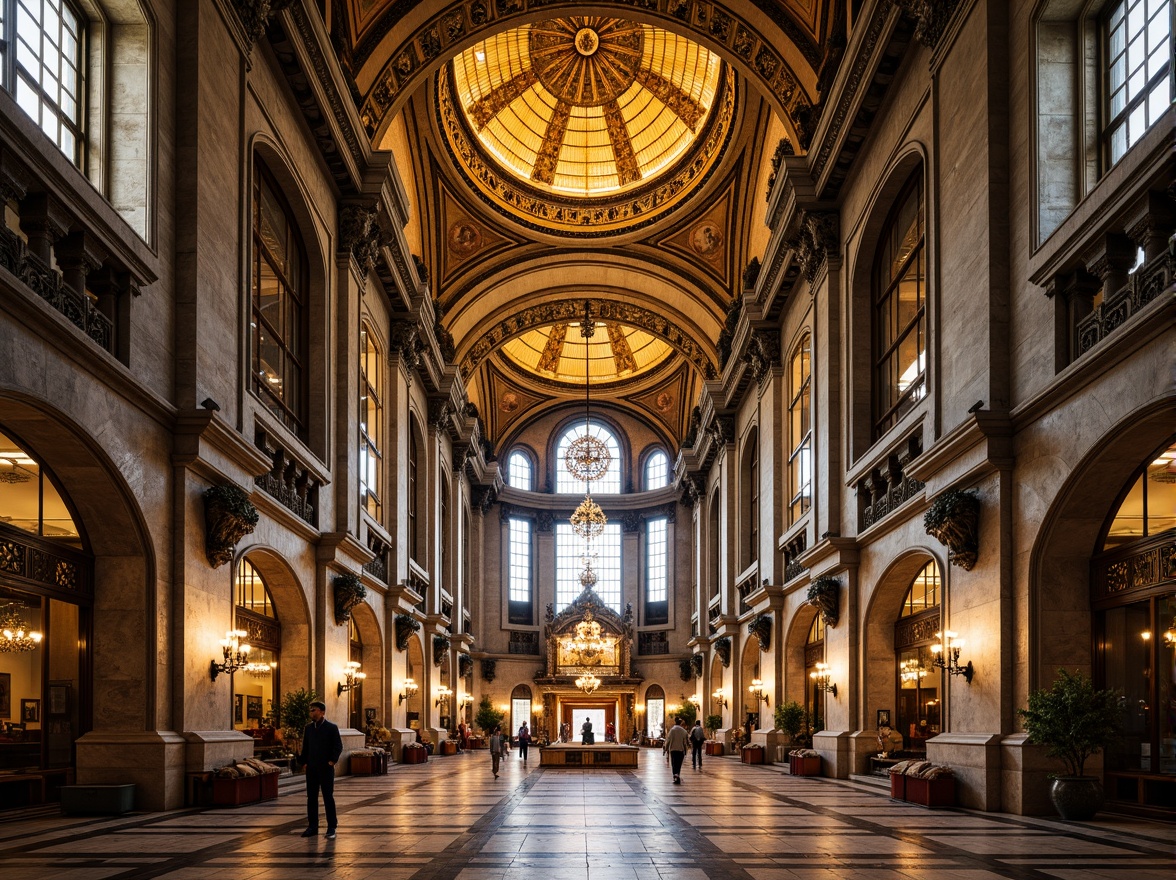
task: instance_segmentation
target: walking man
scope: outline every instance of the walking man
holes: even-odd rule
[[[691,746],[692,762],[692,769],[701,770],[703,751],[703,747],[706,737],[705,732],[700,721],[696,721],[695,725],[690,731],[689,737]]]
[[[688,734],[681,717],[676,717],[674,726],[666,734],[663,752],[668,753],[671,763],[674,784],[681,784],[680,775],[688,742]]]
[[[333,840],[336,836],[337,817],[333,791],[335,765],[341,756],[343,748],[339,728],[325,717],[325,704],[319,700],[310,704],[311,723],[304,730],[299,761],[306,769],[306,783],[308,826],[301,836],[305,838],[317,836],[318,830],[318,797],[321,789],[327,823],[326,837]]]
[[[502,732],[501,726],[496,726],[490,738],[489,745],[492,762],[492,770],[494,778],[497,779],[499,774],[500,761],[505,752],[504,739],[507,739]]]
[[[528,723],[524,721],[518,731],[518,742],[520,755],[523,763],[526,764],[527,760],[529,743],[531,738]]]

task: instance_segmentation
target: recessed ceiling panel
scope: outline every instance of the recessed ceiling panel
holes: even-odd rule
[[[637,328],[614,322],[598,322],[592,337],[585,341],[578,325],[559,323],[529,330],[503,344],[502,351],[514,363],[541,377],[583,385],[586,373],[594,381],[604,382],[641,375],[661,363],[674,351],[667,342]]]

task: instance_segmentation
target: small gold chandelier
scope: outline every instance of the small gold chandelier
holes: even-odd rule
[[[607,518],[603,511],[587,493],[570,518],[571,528],[576,535],[586,540],[590,540],[603,534],[607,522]]]
[[[575,626],[576,636],[570,641],[570,646],[580,655],[581,659],[591,660],[612,647],[614,640],[604,635],[600,624],[595,620],[591,610],[587,610],[582,621]]]
[[[585,342],[585,400],[586,418],[584,434],[572,441],[565,452],[564,462],[569,474],[579,481],[590,483],[601,479],[607,474],[611,461],[611,456],[605,443],[591,433],[590,410],[590,390],[589,339],[595,334],[595,322],[590,318],[589,303],[585,302],[585,317],[580,325],[580,330]]]
[[[590,695],[600,686],[601,682],[594,674],[585,672],[581,674],[575,681],[575,685],[583,691],[586,695]]]
[[[20,614],[21,604],[13,602],[6,605],[0,612],[0,653],[13,653],[34,651],[43,639],[43,633],[30,630]]]

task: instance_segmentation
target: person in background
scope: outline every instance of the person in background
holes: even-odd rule
[[[670,758],[674,784],[681,784],[680,775],[688,742],[688,735],[681,717],[676,717],[674,726],[666,734],[663,750]]]
[[[302,746],[298,761],[306,767],[306,783],[308,826],[301,836],[312,837],[318,834],[318,797],[321,789],[327,823],[326,839],[336,838],[337,816],[333,794],[334,768],[343,751],[339,728],[325,717],[326,705],[320,701],[315,701],[310,704],[311,723],[307,725],[303,733]]]
[[[586,718],[581,730],[582,736],[582,745],[590,745],[594,744],[594,738],[593,727],[590,719]]]
[[[501,726],[499,725],[494,728],[490,738],[489,746],[492,762],[492,770],[494,778],[497,779],[499,774],[500,761],[506,751],[505,741],[507,741],[507,737],[503,734]]]
[[[527,722],[523,722],[518,731],[518,743],[520,755],[524,764],[527,762],[528,748],[531,738],[529,728]]]
[[[691,746],[692,764],[693,769],[701,770],[703,751],[703,745],[706,739],[706,735],[700,720],[696,722],[694,726],[690,731],[689,736]]]

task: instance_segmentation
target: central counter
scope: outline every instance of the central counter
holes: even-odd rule
[[[629,769],[638,767],[638,755],[640,751],[638,747],[613,743],[603,743],[590,745],[570,744],[548,745],[540,749],[540,767],[578,768],[598,768],[602,769],[619,768]]]

